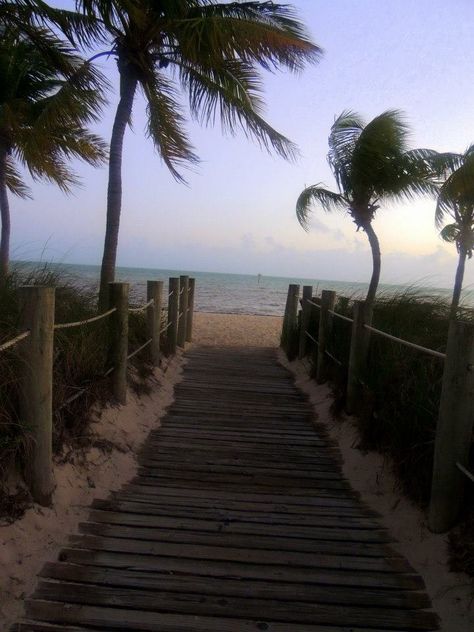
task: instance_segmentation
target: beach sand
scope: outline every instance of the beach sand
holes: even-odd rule
[[[49,509],[34,506],[26,512],[25,516],[12,525],[0,527],[0,568],[5,569],[0,575],[0,621],[9,624],[20,616],[24,597],[34,589],[37,574],[46,560],[54,560],[59,550],[67,541],[67,534],[76,532],[78,523],[87,518],[88,506],[95,497],[103,498],[132,478],[136,470],[135,453],[151,429],[158,427],[166,408],[173,400],[173,386],[180,380],[182,360],[179,355],[155,375],[156,387],[152,394],[139,399],[130,394],[128,403],[125,407],[105,409],[94,426],[97,437],[111,440],[119,447],[108,454],[93,449],[76,457],[73,463],[54,467],[57,485],[53,508]],[[309,380],[306,369],[298,362],[289,365],[280,353],[280,361],[294,373],[297,385],[308,395],[318,421],[326,425],[330,434],[338,441],[344,461],[343,470],[346,477],[368,505],[380,513],[382,523],[398,541],[394,546],[424,579],[435,608],[443,619],[442,632],[470,632],[474,629],[473,584],[466,575],[448,573],[446,536],[432,535],[427,529],[425,515],[399,494],[388,462],[376,453],[363,453],[356,448],[357,439],[351,418],[335,422],[330,415],[331,394],[327,385],[320,386]],[[280,317],[195,313],[194,344],[225,346],[278,346],[282,321]]]

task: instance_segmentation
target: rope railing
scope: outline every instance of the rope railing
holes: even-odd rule
[[[169,299],[172,295],[173,297],[174,291],[174,290],[170,292],[169,292],[167,296]]]
[[[338,318],[347,322],[352,323],[354,322],[353,319],[342,314],[333,310],[328,310],[328,313]]]
[[[132,358],[145,348],[151,343],[153,339],[151,337],[150,339],[145,342],[145,343],[128,355],[127,356],[127,360],[129,360]]]
[[[311,305],[319,309],[321,309],[321,305],[320,305],[317,303],[308,299],[307,298],[306,303]]]
[[[4,351],[5,350],[14,346],[29,336],[31,332],[30,331],[26,331],[21,333],[14,338],[1,344],[0,347],[0,352]]]
[[[132,307],[127,310],[131,313],[139,313],[145,311],[146,309],[154,304],[154,300],[152,297],[152,299],[148,301],[148,302],[141,306],[136,307]]]
[[[474,482],[474,474],[472,473],[466,468],[461,464],[458,462],[456,462],[456,466],[458,469],[460,471],[468,478],[473,482]]]
[[[68,323],[58,323],[54,325],[54,329],[56,330],[76,327],[98,321],[108,316],[117,311],[116,306],[107,311],[94,317],[93,317],[79,321],[72,322]]]
[[[305,331],[306,336],[312,340],[315,344],[319,346],[319,341],[312,336],[308,331]]]
[[[173,323],[170,321],[162,328],[161,328],[159,333],[161,334],[165,332]]]
[[[364,328],[376,334],[391,340],[409,348],[412,348],[434,357],[439,358],[444,360],[446,358],[446,354],[425,347],[405,340],[392,335],[368,325],[364,325]]]
[[[333,355],[326,349],[325,352],[325,354],[339,366],[343,366],[343,363],[337,358]]]

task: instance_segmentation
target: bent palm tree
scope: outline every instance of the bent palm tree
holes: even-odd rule
[[[335,120],[330,132],[328,161],[337,183],[338,191],[333,192],[317,184],[306,188],[299,196],[296,207],[297,218],[302,226],[307,229],[312,202],[328,212],[335,210],[347,211],[356,225],[358,230],[362,229],[367,235],[372,252],[373,270],[366,298],[366,305],[372,306],[380,278],[381,260],[379,241],[371,224],[382,201],[408,199],[419,194],[435,194],[437,190],[433,179],[449,161],[451,154],[438,154],[431,150],[423,149],[407,150],[408,129],[399,110],[393,110],[382,113],[366,125],[356,113],[344,112]]]
[[[306,61],[316,61],[321,50],[312,43],[288,6],[270,2],[243,2],[217,3],[212,0],[134,0],[77,0],[77,8],[91,18],[95,17],[103,24],[104,38],[111,42],[110,51],[100,53],[115,56],[120,77],[120,98],[113,126],[110,149],[106,231],[102,264],[99,303],[102,307],[107,301],[108,283],[114,280],[122,197],[121,168],[124,133],[131,116],[136,90],[140,88],[146,100],[148,113],[147,133],[165,164],[177,180],[182,180],[180,167],[198,162],[184,127],[185,119],[179,100],[178,86],[188,93],[191,115],[202,123],[212,123],[218,118],[229,131],[234,132],[239,125],[267,149],[273,149],[286,158],[294,156],[295,148],[291,142],[272,128],[261,116],[262,105],[259,66],[267,70],[284,67],[294,71],[300,70]]]
[[[474,247],[474,145],[471,145],[464,154],[459,155],[459,165],[446,180],[441,187],[437,202],[435,214],[435,222],[443,240],[449,243],[455,243],[459,255],[455,278],[450,314],[450,318],[455,318],[459,304],[462,290],[466,258],[471,259]],[[453,222],[443,226],[449,217]]]
[[[45,179],[55,183],[65,191],[78,181],[66,163],[73,158],[80,158],[93,165],[98,165],[106,159],[105,145],[101,139],[87,131],[84,125],[97,118],[103,103],[102,91],[103,83],[92,67],[73,54],[70,49],[50,32],[43,29],[40,35],[57,58],[63,60],[63,66],[69,70],[67,78],[52,65],[50,57],[46,58],[36,44],[14,29],[4,27],[0,47],[0,208],[1,218],[0,261],[0,276],[4,278],[9,269],[10,215],[8,190],[21,197],[29,197],[29,191],[22,179],[17,164],[27,167],[33,179]]]

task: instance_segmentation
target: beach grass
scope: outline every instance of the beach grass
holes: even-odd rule
[[[443,372],[443,361],[372,333],[369,348],[368,369],[363,381],[362,400],[355,420],[359,435],[359,449],[373,450],[387,456],[402,491],[420,507],[426,508],[429,502],[436,428]],[[397,293],[380,293],[375,305],[372,326],[400,338],[440,352],[445,352],[449,322],[449,300],[413,286]],[[333,414],[337,417],[344,409],[351,334],[351,324],[335,317],[328,351],[342,363],[331,363],[331,382],[334,394]],[[474,503],[468,494],[460,524],[450,535],[450,546],[453,569],[474,574]],[[352,313],[352,297],[338,297],[335,311],[350,317]],[[473,311],[466,309],[462,315],[463,320],[473,320]],[[471,469],[474,470],[474,449],[471,460]]]
[[[103,375],[108,368],[107,347],[108,332],[107,321],[103,320],[83,326],[55,331],[53,373],[53,449],[56,460],[65,461],[76,451],[94,444],[94,439],[90,424],[97,405],[104,405],[112,399],[108,381]],[[62,323],[82,320],[97,314],[97,300],[94,292],[78,286],[73,278],[58,269],[52,269],[48,264],[40,264],[36,268],[16,266],[0,288],[1,315],[0,320],[0,340],[4,341],[14,337],[19,331],[20,306],[18,288],[23,285],[41,285],[52,286],[56,288],[55,322]],[[19,471],[30,440],[29,428],[23,423],[19,406],[21,379],[24,367],[17,346],[0,353],[0,489],[12,471]],[[146,353],[140,353],[132,359],[129,374],[130,385],[134,390],[143,392],[148,389],[147,380],[153,370]],[[129,344],[131,351],[146,341],[146,318],[144,314],[134,314],[129,321]],[[3,489],[3,501],[0,506],[9,507],[9,501]],[[81,396],[69,402],[79,392]]]

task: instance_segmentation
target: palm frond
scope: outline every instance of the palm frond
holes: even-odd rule
[[[192,164],[196,164],[199,160],[192,147],[184,130],[185,119],[178,101],[176,91],[170,81],[155,69],[150,69],[148,76],[141,81],[141,86],[147,102],[147,135],[153,142],[157,151],[172,174],[179,181],[185,181],[178,168]]]
[[[358,114],[351,111],[343,111],[335,120],[331,128],[328,142],[329,146],[328,161],[335,177],[339,190],[348,193],[352,190],[352,158],[357,141],[364,128],[364,122]]]
[[[301,70],[306,63],[317,62],[323,52],[311,39],[303,25],[297,18],[297,14],[291,6],[270,2],[238,2],[225,3],[203,2],[189,8],[186,20],[176,20],[175,24],[171,23],[169,32],[175,39],[182,54],[188,61],[195,62],[208,56],[209,64],[216,66],[221,60],[235,58],[270,69],[281,67],[285,67],[293,71]]]
[[[462,164],[455,170],[451,174],[442,185],[440,190],[435,213],[435,223],[438,229],[441,229],[447,216],[453,218],[457,223],[461,223],[463,219],[468,221],[474,217],[474,153],[471,146],[462,156]]]
[[[31,192],[29,188],[24,182],[19,172],[16,168],[14,162],[10,156],[8,155],[6,165],[6,182],[7,186],[11,193],[23,199],[27,199],[32,197]]]
[[[343,195],[329,190],[318,184],[305,188],[299,196],[296,205],[296,215],[300,224],[305,230],[309,230],[309,220],[311,212],[311,207],[313,203],[319,206],[326,212],[330,212],[340,210],[346,210],[348,206],[348,201]]]
[[[261,87],[259,77],[247,63],[232,59],[222,67],[210,70],[194,67],[188,64],[180,64],[180,72],[181,80],[189,94],[191,112],[200,123],[213,124],[219,119],[224,130],[234,134],[239,126],[244,133],[257,141],[259,145],[268,151],[272,149],[286,159],[293,160],[297,154],[297,148],[291,141],[277,131],[264,120],[260,114],[263,104],[259,94]]]

